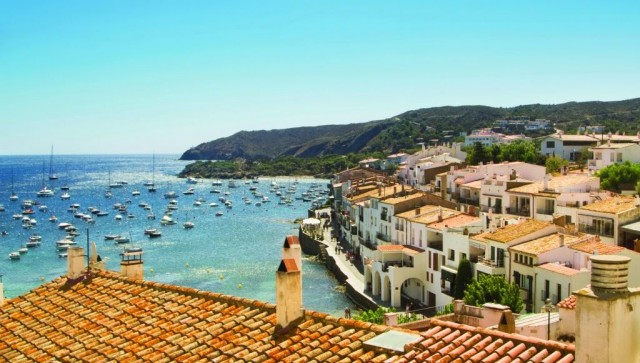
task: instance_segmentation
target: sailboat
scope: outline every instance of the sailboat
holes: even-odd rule
[[[14,175],[13,170],[12,168],[11,181],[11,194],[9,198],[10,201],[16,201],[19,199],[17,195],[14,190]]]
[[[104,196],[106,197],[104,198],[111,198],[113,195],[110,188],[111,183],[110,174],[110,169],[108,173],[109,177],[109,184],[106,191],[105,192]]]
[[[41,190],[37,192],[37,196],[40,197],[50,197],[54,196],[54,192],[52,190],[48,189],[46,185],[45,184],[45,163],[43,160],[42,183],[42,188]]]
[[[150,182],[145,183],[145,187],[146,185],[148,188],[148,192],[154,193],[156,192],[155,183],[155,153],[153,154],[152,169],[152,181]]]
[[[54,173],[53,168],[53,144],[51,147],[50,165],[49,176],[49,180],[57,180],[58,178],[56,174]]]

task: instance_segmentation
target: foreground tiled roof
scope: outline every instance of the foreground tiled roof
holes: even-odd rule
[[[422,334],[423,340],[411,346],[412,350],[399,362],[469,362],[473,363],[486,362],[530,362],[563,363],[574,362],[574,353],[575,349],[573,345],[537,339],[518,335],[514,335],[445,321],[432,320],[432,327]]]
[[[59,278],[24,295],[7,301],[0,309],[0,361],[18,362],[22,361],[139,362],[353,362],[542,362],[573,362],[574,346],[486,330],[448,322],[435,321],[429,330],[417,336],[416,344],[408,345],[404,351],[372,350],[365,347],[365,342],[392,328],[308,311],[294,328],[279,332],[275,331],[276,318],[273,304],[154,282],[136,281],[104,271],[74,285],[66,285],[67,278]]]
[[[570,245],[578,241],[586,239],[584,235],[574,235],[558,233],[555,233],[550,235],[544,236],[512,247],[513,251],[535,255],[539,255],[553,250],[562,246],[561,238],[564,238],[564,245]]]
[[[452,217],[447,218],[442,221],[432,223],[427,226],[432,229],[441,230],[445,228],[445,227],[454,228],[462,227],[479,221],[480,218],[466,214],[459,214]]]
[[[333,317],[323,313],[307,312],[303,320],[294,330],[274,336],[276,320],[275,305],[252,300],[159,283],[135,281],[120,277],[113,272],[98,272],[93,278],[70,287],[65,285],[66,278],[59,278],[38,288],[27,294],[7,301],[0,309],[0,361],[61,361],[188,362],[227,362],[236,361],[261,362],[325,360],[331,357],[347,361],[383,361],[393,356],[387,353],[364,352],[363,342],[389,329],[388,327]]]
[[[547,263],[539,266],[538,267],[543,269],[563,275],[568,276],[573,276],[583,271],[578,270],[556,263]]]

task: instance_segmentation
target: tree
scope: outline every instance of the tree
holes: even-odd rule
[[[602,189],[618,192],[624,189],[630,189],[634,188],[638,191],[640,180],[640,164],[627,162],[619,164],[612,164],[599,171],[598,175],[600,178],[600,185]]]
[[[536,163],[538,160],[538,147],[533,141],[517,140],[510,143],[502,144],[500,148],[500,161],[521,161],[529,163]]]
[[[568,163],[568,162],[562,158],[558,156],[551,156],[546,158],[545,165],[547,173],[550,173],[559,172],[561,168],[569,164]]]
[[[467,286],[473,281],[472,270],[471,264],[469,260],[465,258],[460,261],[458,267],[458,271],[455,283],[454,295],[453,295],[455,299],[461,299],[464,297]]]
[[[478,280],[474,280],[468,285],[464,295],[464,302],[469,305],[480,306],[487,302],[498,303],[504,305],[509,306],[512,311],[516,313],[520,312],[523,308],[524,304],[520,295],[520,290],[518,286],[514,284],[509,284],[502,276],[492,275],[481,275]]]

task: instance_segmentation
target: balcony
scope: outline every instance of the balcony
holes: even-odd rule
[[[523,207],[525,208],[521,208],[507,207],[506,209],[506,213],[509,214],[528,217],[530,216],[529,208]]]
[[[461,197],[458,198],[458,203],[466,204],[475,206],[479,206],[479,200],[469,199]]]
[[[384,272],[388,272],[389,267],[402,268],[413,268],[413,264],[405,261],[399,260],[397,261],[385,261],[382,266],[382,271]]]
[[[492,268],[503,268],[504,266],[504,259],[496,260],[489,259],[481,256],[478,256],[478,263],[479,263],[483,264]]]
[[[390,243],[391,241],[391,240],[390,236],[383,234],[379,232],[377,232],[376,235],[377,239],[378,239],[384,242]]]

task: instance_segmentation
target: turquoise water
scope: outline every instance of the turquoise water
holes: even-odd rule
[[[0,156],[0,202],[6,209],[0,213],[0,230],[6,230],[9,235],[0,237],[0,265],[6,296],[13,297],[24,293],[43,283],[66,273],[66,259],[58,257],[55,242],[65,237],[66,232],[57,228],[58,223],[68,222],[76,226],[81,234],[75,238],[79,245],[86,246],[88,228],[89,239],[96,242],[99,254],[106,260],[108,270],[119,270],[119,254],[126,245],[103,239],[107,234],[120,234],[132,239],[131,245],[140,246],[144,249],[145,279],[185,286],[271,302],[275,301],[275,274],[281,255],[281,247],[287,234],[298,234],[294,219],[306,217],[310,203],[293,199],[292,205],[278,205],[279,197],[270,191],[272,181],[279,185],[283,195],[289,186],[296,185],[296,197],[315,184],[324,189],[327,181],[308,178],[265,178],[256,183],[236,182],[238,188],[229,188],[225,180],[221,186],[212,186],[212,180],[200,180],[195,185],[175,177],[187,162],[177,160],[177,155],[155,155],[155,169],[152,155],[54,156],[54,172],[60,179],[44,182],[55,191],[55,197],[39,198],[35,196],[43,183],[43,160],[47,176],[49,172],[49,155],[43,156]],[[355,308],[338,288],[339,284],[321,264],[305,259],[303,266],[303,300],[306,308],[338,315],[348,306]],[[48,208],[42,212],[37,205],[33,207],[37,225],[29,230],[23,228],[20,220],[12,219],[13,214],[22,212],[22,200],[33,199]],[[175,190],[178,209],[172,212],[176,225],[160,226],[160,220],[169,202],[162,194]],[[77,202],[80,211],[89,215],[88,206],[109,212],[109,216],[99,217],[93,215],[94,224],[88,224],[67,210]],[[42,245],[28,250],[17,262],[7,256],[22,247],[33,233],[42,235]],[[114,197],[107,199],[104,195],[110,182],[127,181],[124,187],[112,190]],[[253,196],[250,186],[272,200],[259,206],[254,204],[261,199]],[[150,239],[142,232],[148,228],[157,228],[163,233],[160,238]],[[148,203],[156,216],[155,220],[147,220],[148,211],[138,205],[142,202]],[[143,183],[155,179],[157,193],[149,193]],[[69,186],[70,200],[62,200],[60,186]],[[119,214],[112,206],[117,203],[128,205],[127,211]],[[232,201],[233,209],[227,209],[219,199],[221,195]],[[185,229],[181,226],[187,219],[195,223],[194,229]],[[12,190],[20,197],[18,201],[8,200]],[[195,195],[182,195],[190,186],[195,189]],[[48,222],[52,214],[58,218],[57,223]],[[203,201],[199,207],[193,204],[200,197]],[[120,222],[114,218],[117,214],[124,216]],[[139,196],[131,195],[134,190],[141,191]],[[217,211],[223,211],[223,216],[214,216]],[[220,189],[220,194],[210,193],[214,189]],[[217,203],[219,207],[210,207],[210,203]],[[245,204],[243,197],[252,203]]]

